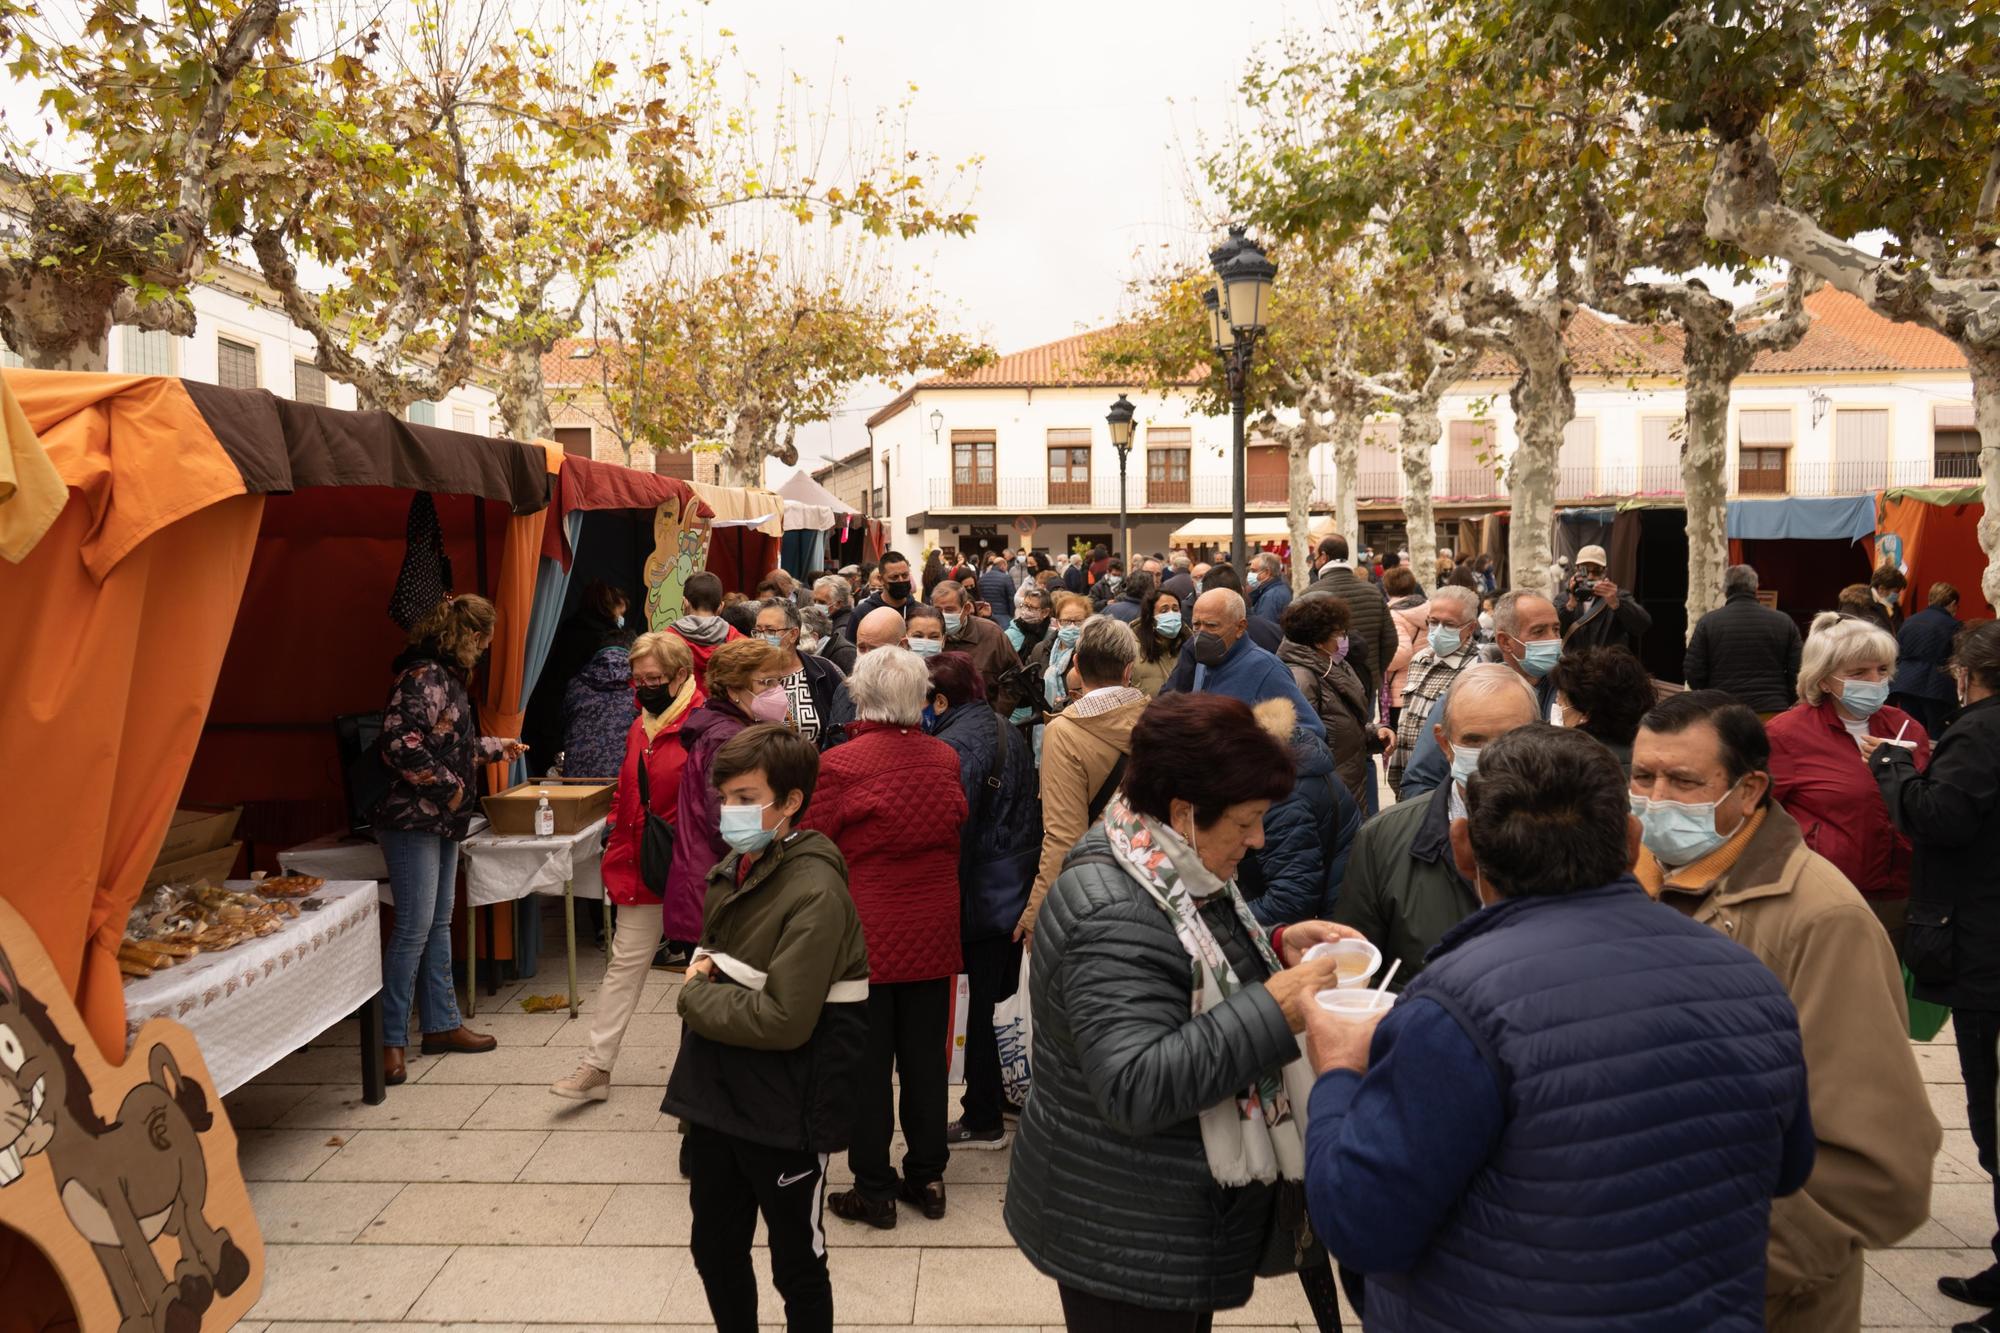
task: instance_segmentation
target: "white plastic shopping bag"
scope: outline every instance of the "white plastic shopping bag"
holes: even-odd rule
[[[1006,1101],[1016,1106],[1024,1106],[1028,1095],[1031,1074],[1032,1012],[1029,994],[1029,953],[1023,949],[1017,988],[1014,994],[994,1005],[993,1018],[996,1035],[1003,1093]]]
[[[970,1002],[968,976],[962,973],[955,976],[951,1012],[951,1023],[948,1053],[948,1085],[962,1085],[964,1081],[965,1052]]]

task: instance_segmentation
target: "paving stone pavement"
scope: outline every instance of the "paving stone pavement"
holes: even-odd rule
[[[658,970],[649,978],[606,1104],[569,1104],[547,1093],[546,1084],[574,1068],[586,1025],[567,1016],[522,1014],[520,996],[561,990],[561,965],[544,960],[540,977],[481,998],[473,1026],[501,1036],[497,1053],[412,1058],[409,1082],[376,1108],[360,1103],[353,1028],[344,1023],[226,1099],[268,1250],[264,1291],[241,1333],[614,1333],[622,1329],[710,1329],[689,1252],[687,1191],[676,1172],[678,1130],[657,1108],[678,1044],[674,975]],[[1056,1287],[1019,1256],[1001,1221],[1007,1153],[955,1152],[947,1175],[951,1211],[937,1223],[910,1212],[888,1233],[827,1218],[837,1317],[843,1333],[980,1328],[988,1333],[1061,1330]],[[1916,1052],[1946,1136],[1936,1167],[1932,1219],[1899,1248],[1869,1255],[1864,1328],[1939,1333],[1979,1312],[1941,1297],[1934,1279],[1989,1262],[1981,1243],[1992,1233],[1991,1188],[1975,1162],[1949,1029]],[[1242,1333],[1314,1329],[1297,1283],[1269,1279],[1245,1308],[1217,1315],[1216,1328]],[[757,1259],[766,1328],[782,1328],[782,1312],[762,1256]],[[602,967],[602,956],[585,946],[578,957],[587,1009]],[[836,1184],[852,1180],[838,1156],[830,1174]]]

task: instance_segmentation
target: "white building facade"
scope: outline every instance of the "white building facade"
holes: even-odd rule
[[[1187,392],[1145,390],[1099,377],[1087,366],[1088,334],[1008,356],[970,375],[921,381],[869,419],[873,472],[895,543],[968,552],[1018,546],[1057,552],[1100,541],[1116,550],[1120,466],[1104,416],[1121,391],[1138,409],[1124,483],[1134,552],[1166,551],[1171,533],[1190,519],[1227,515],[1231,502],[1230,420],[1200,412]],[[1733,387],[1728,470],[1731,498],[1855,495],[1897,486],[1968,485],[1978,476],[1969,376],[1952,345],[1927,331],[1882,320],[1853,299],[1827,289],[1809,300],[1816,322],[1798,348],[1763,359]],[[1676,347],[1650,330],[1615,324],[1581,311],[1570,334],[1577,408],[1561,456],[1559,503],[1598,506],[1641,495],[1669,500],[1682,494],[1679,459],[1683,399]],[[1442,404],[1443,436],[1432,448],[1433,495],[1441,525],[1506,509],[1505,462],[1519,443],[1507,394],[1512,368],[1489,357]],[[1394,417],[1368,426],[1360,467],[1358,497],[1366,540],[1401,538],[1403,479]],[[1255,517],[1283,517],[1287,490],[1284,449],[1253,437],[1246,451],[1246,510]],[[1329,446],[1314,452],[1315,510],[1332,510],[1335,484]]]

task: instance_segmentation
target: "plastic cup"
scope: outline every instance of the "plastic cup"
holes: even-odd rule
[[[1366,1021],[1395,1004],[1396,997],[1394,993],[1371,988],[1337,988],[1317,992],[1316,999],[1321,1008],[1341,1019],[1354,1022]]]
[[[1303,956],[1309,961],[1331,956],[1342,961],[1338,964],[1340,971],[1338,986],[1343,989],[1363,987],[1379,970],[1382,963],[1382,956],[1379,950],[1366,940],[1348,938],[1332,941],[1327,941],[1311,946]],[[1356,966],[1354,959],[1361,959],[1361,966]]]

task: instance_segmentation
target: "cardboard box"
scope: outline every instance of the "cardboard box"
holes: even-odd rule
[[[149,888],[163,883],[191,883],[203,880],[219,885],[228,877],[242,848],[241,841],[232,841],[222,847],[170,862],[158,862],[149,872],[143,887]]]
[[[614,784],[595,779],[547,778],[522,784],[483,799],[483,806],[494,834],[506,836],[532,836],[535,832],[535,813],[541,798],[546,795],[554,814],[556,836],[579,833],[610,813]]]
[[[225,807],[193,807],[175,810],[165,840],[156,856],[156,863],[167,863],[218,850],[230,842],[242,812],[242,806]]]

